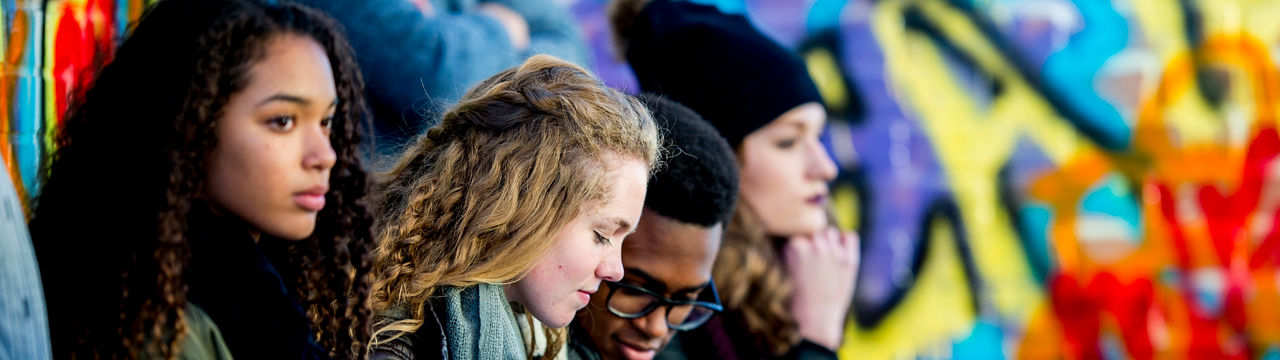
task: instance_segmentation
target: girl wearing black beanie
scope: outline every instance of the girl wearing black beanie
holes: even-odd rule
[[[735,150],[741,174],[738,205],[723,242],[712,274],[726,311],[698,330],[682,334],[681,346],[672,345],[668,351],[682,351],[687,358],[755,359],[760,358],[833,358],[841,342],[855,283],[858,260],[858,238],[853,234],[836,230],[830,223],[827,207],[828,187],[837,170],[818,139],[827,118],[820,97],[800,58],[759,32],[745,17],[725,14],[712,7],[675,0],[621,0],[612,4],[610,14],[619,48],[631,66],[643,91],[658,93],[690,107],[715,126]]]

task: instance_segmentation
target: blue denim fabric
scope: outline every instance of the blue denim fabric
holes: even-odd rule
[[[38,268],[30,237],[27,230],[24,213],[7,171],[0,169],[0,360],[11,359],[50,359],[52,355],[44,296]]]

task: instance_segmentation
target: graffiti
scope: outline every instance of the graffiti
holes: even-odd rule
[[[1205,0],[827,0],[698,0],[748,15],[771,36],[801,52],[833,116],[823,140],[843,170],[833,186],[833,204],[841,225],[862,233],[864,261],[841,356],[862,359],[933,358],[1117,359],[1186,358],[1258,359],[1280,357],[1280,106],[1278,2]],[[22,196],[37,193],[44,162],[54,150],[53,135],[70,100],[88,83],[144,7],[144,0],[0,0],[0,49],[0,154]],[[610,46],[604,0],[569,0],[594,56],[593,69],[610,85],[634,91],[634,79]]]
[[[1280,259],[1280,190],[1280,139],[1276,126],[1280,79],[1275,56],[1280,29],[1272,26],[1280,5],[1266,2],[1134,0],[910,0],[789,2],[770,0],[744,0],[745,13],[771,36],[801,52],[833,115],[823,142],[843,169],[832,191],[839,222],[863,234],[863,267],[841,357],[863,359],[934,358],[1066,358],[1079,359],[1224,358],[1252,359],[1280,357],[1280,298],[1276,277]],[[607,83],[631,89],[630,72],[609,54],[607,34],[586,29],[598,56],[595,66]],[[597,24],[601,1],[582,0],[573,4],[583,24]]]
[[[3,14],[5,34],[2,40],[3,61],[0,65],[0,118],[0,127],[5,135],[0,140],[0,152],[20,198],[25,197],[27,192],[34,187],[40,162],[40,146],[39,132],[43,125],[42,111],[43,95],[41,88],[43,78],[41,73],[44,20],[42,5],[40,1],[25,1],[19,2],[7,1],[0,10]]]
[[[53,129],[58,127],[70,102],[78,91],[83,91],[93,78],[95,70],[108,61],[131,21],[140,17],[146,2],[138,0],[4,0],[0,2],[4,34],[0,41],[0,53],[4,60],[0,65],[0,126],[5,136],[0,141],[0,154],[21,197],[28,199],[36,192],[47,161],[55,149]]]

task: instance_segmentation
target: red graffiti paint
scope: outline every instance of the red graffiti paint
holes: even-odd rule
[[[115,28],[115,2],[107,0],[88,0],[82,9],[71,2],[61,3],[62,16],[58,19],[54,37],[52,69],[54,92],[54,115],[60,125],[70,100],[78,96],[88,88],[97,70],[109,60],[114,51],[116,39]]]
[[[1073,351],[1073,358],[1086,359],[1104,359],[1100,344],[1103,314],[1111,315],[1120,329],[1126,351],[1131,359],[1152,359],[1155,354],[1149,327],[1151,311],[1154,307],[1154,285],[1149,279],[1137,279],[1124,284],[1112,273],[1101,273],[1091,278],[1087,286],[1082,286],[1074,276],[1060,274],[1050,280],[1050,296],[1055,314],[1061,322],[1069,349]]]

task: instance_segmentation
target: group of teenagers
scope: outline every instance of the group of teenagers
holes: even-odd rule
[[[57,147],[28,224],[43,286],[54,358],[292,359],[834,359],[842,341],[859,263],[858,236],[835,228],[828,213],[828,184],[838,171],[819,139],[827,117],[819,94],[800,57],[766,37],[743,16],[680,0],[620,0],[609,9],[616,42],[644,91],[637,97],[609,88],[582,66],[541,54],[474,84],[426,130],[382,157],[359,62],[341,27],[322,12],[281,0],[161,0],[148,9],[88,88],[79,93],[56,137]]]

